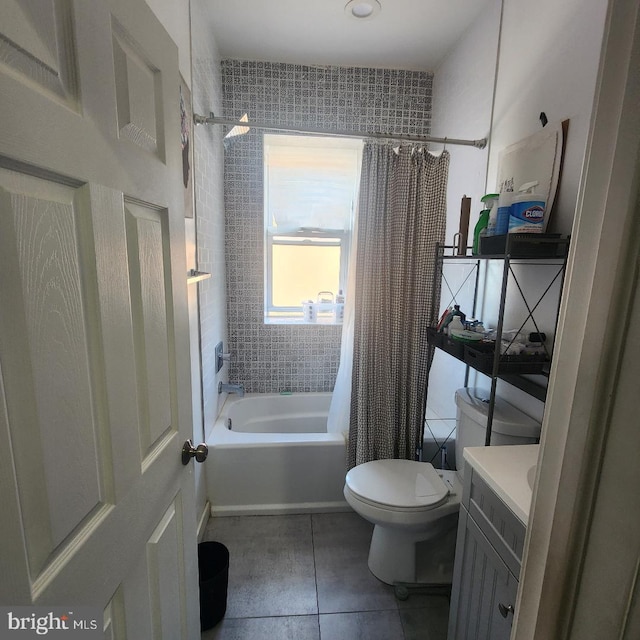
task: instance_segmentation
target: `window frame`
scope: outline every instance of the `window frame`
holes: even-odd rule
[[[279,144],[273,139],[283,134],[264,134],[263,141],[264,152],[263,159],[264,181],[263,213],[264,285],[263,311],[265,324],[277,324],[304,323],[304,313],[302,301],[296,306],[276,306],[273,301],[273,247],[279,245],[294,245],[303,246],[309,237],[322,238],[336,238],[340,240],[331,246],[340,246],[340,258],[338,290],[333,292],[336,297],[341,290],[345,295],[347,288],[348,267],[355,221],[359,188],[362,151],[364,144],[364,139],[340,139],[330,136],[287,135],[289,139],[296,139],[291,146],[305,146],[304,140],[313,140],[310,146],[323,146],[317,142],[323,138],[327,139],[326,147],[330,148],[335,145],[334,149],[348,148],[356,151],[353,193],[350,205],[349,229],[338,229],[311,227],[301,227],[297,229],[278,230],[269,225],[269,165],[267,159],[267,147]]]
[[[338,238],[338,243],[326,243],[322,246],[340,246],[340,258],[338,291],[333,292],[335,297],[340,291],[345,291],[346,287],[348,265],[350,249],[351,233],[343,230],[313,229],[302,228],[293,232],[279,232],[265,229],[265,318],[271,321],[280,319],[293,318],[303,318],[302,300],[298,306],[276,306],[273,302],[273,245],[304,246],[308,244],[307,239],[312,235],[317,238]]]

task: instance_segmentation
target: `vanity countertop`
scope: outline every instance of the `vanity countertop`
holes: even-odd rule
[[[498,496],[524,524],[528,524],[532,495],[532,488],[539,451],[539,444],[521,445],[478,447],[469,447],[464,449],[463,457]]]

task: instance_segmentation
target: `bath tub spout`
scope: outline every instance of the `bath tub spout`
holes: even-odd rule
[[[218,394],[225,393],[235,393],[240,397],[244,397],[244,386],[241,384],[236,384],[224,383],[220,380],[218,388]]]

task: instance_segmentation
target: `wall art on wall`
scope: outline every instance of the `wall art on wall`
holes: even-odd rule
[[[193,196],[193,147],[192,143],[193,137],[193,122],[192,113],[191,93],[183,78],[180,78],[179,97],[180,121],[180,134],[182,158],[182,172],[184,191],[184,216],[190,218],[194,217]]]

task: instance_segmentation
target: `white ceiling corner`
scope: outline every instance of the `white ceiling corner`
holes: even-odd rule
[[[308,64],[403,69],[425,71],[434,71],[450,49],[461,37],[487,4],[487,0],[380,0],[382,10],[371,19],[359,20],[349,17],[344,10],[346,0],[208,0],[212,15],[215,42],[222,58]]]

